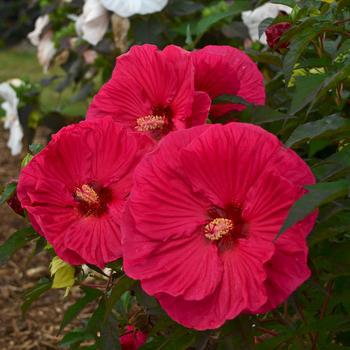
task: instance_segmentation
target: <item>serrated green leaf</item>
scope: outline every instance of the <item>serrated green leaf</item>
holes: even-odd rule
[[[4,203],[9,199],[12,197],[16,190],[17,184],[16,182],[12,182],[8,184],[7,184],[4,190],[1,195],[0,200],[0,205]]]
[[[84,286],[81,287],[85,295],[75,303],[69,307],[65,313],[62,321],[60,327],[60,331],[66,327],[71,321],[75,319],[84,308],[90,303],[95,300],[99,297],[102,296],[102,292],[99,290],[92,288]]]
[[[24,316],[29,308],[33,302],[37,300],[40,296],[46,292],[51,289],[51,281],[47,278],[43,278],[39,280],[39,281],[35,286],[31,288],[24,292],[23,299],[24,300],[21,306],[22,315]]]
[[[331,115],[318,120],[306,123],[298,126],[293,132],[287,141],[285,146],[289,147],[296,146],[308,140],[320,137],[327,137],[348,132],[350,129],[350,120],[340,117],[336,115]]]
[[[289,211],[288,216],[276,237],[276,239],[284,232],[289,228],[313,212],[318,207],[322,205],[330,202],[337,198],[343,197],[349,193],[350,189],[350,180],[341,180],[334,182],[318,183],[314,185],[305,187],[309,191],[296,202],[294,204]]]
[[[32,240],[38,236],[35,231],[32,227],[28,227],[15,232],[0,246],[0,266],[7,262],[10,257],[18,250],[23,247]]]
[[[50,272],[52,277],[53,275],[53,279],[52,288],[56,289],[57,288],[68,288],[73,286],[74,285],[75,277],[74,279],[75,273],[75,268],[62,260],[57,256],[55,256],[52,260],[50,266]]]

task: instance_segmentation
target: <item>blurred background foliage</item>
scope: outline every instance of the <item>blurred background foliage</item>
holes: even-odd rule
[[[82,13],[83,1],[0,1],[0,43],[4,48],[0,53],[0,81],[18,77],[31,84],[33,93],[21,98],[20,120],[25,131],[26,143],[30,144],[38,125],[46,125],[54,132],[65,125],[83,118],[91,98],[110,76],[116,57],[134,44],[153,43],[161,47],[171,43],[192,50],[209,44],[230,45],[244,49],[259,66],[265,77],[267,97],[267,106],[253,106],[235,96],[224,96],[223,99],[246,104],[246,110],[227,116],[222,122],[237,119],[257,124],[274,133],[288,146],[297,151],[310,165],[318,181],[301,200],[296,203],[280,233],[318,207],[320,213],[314,230],[309,238],[311,278],[278,309],[265,315],[243,316],[228,322],[219,330],[197,332],[183,328],[169,319],[154,300],[143,293],[137,283],[124,276],[120,262],[111,265],[112,274],[104,291],[82,286],[83,297],[67,311],[63,319],[62,328],[75,318],[85,306],[94,301],[96,305],[95,310],[85,327],[67,332],[60,345],[72,349],[120,349],[116,331],[131,323],[150,335],[142,349],[342,349],[350,349],[350,118],[350,0],[276,0],[272,2],[289,6],[290,13],[281,12],[277,18],[265,18],[259,25],[260,35],[274,23],[290,23],[290,29],[280,35],[277,45],[272,48],[250,37],[248,29],[242,20],[242,12],[256,8],[267,2],[257,0],[213,1],[171,0],[162,12],[142,16],[136,15],[129,18],[131,28],[123,33],[114,28],[111,20],[103,39],[93,46],[76,34],[74,18]],[[55,50],[48,71],[45,75],[37,62],[35,50],[23,42],[39,14],[49,14],[49,22],[43,32],[51,32]],[[28,240],[35,240],[37,254],[46,245],[40,238],[31,232],[21,230],[0,249],[1,260],[5,261]],[[26,293],[24,308],[52,287],[52,279],[45,279]],[[82,285],[87,275],[78,267],[75,272],[75,284]],[[5,202],[12,194],[8,188],[0,201]],[[98,271],[103,281],[105,273]]]

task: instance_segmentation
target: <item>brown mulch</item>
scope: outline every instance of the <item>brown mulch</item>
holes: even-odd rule
[[[41,277],[49,276],[48,268],[50,260],[48,254],[44,252],[32,257],[33,246],[29,246],[17,252],[7,264],[0,267],[0,350],[35,350],[58,349],[58,341],[62,337],[57,335],[60,322],[65,310],[76,298],[79,291],[74,288],[68,297],[64,298],[64,290],[50,290],[31,306],[25,318],[22,317],[20,306],[22,302],[21,296],[25,290],[34,286]],[[8,134],[0,124],[0,184],[1,188],[9,180],[18,176],[20,164],[22,157],[12,157],[6,145]],[[18,216],[6,205],[1,205],[0,210],[0,245],[15,231],[26,226],[25,220]],[[41,142],[46,139],[46,131],[42,129],[41,134]]]

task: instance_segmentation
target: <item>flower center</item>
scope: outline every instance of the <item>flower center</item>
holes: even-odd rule
[[[166,119],[164,116],[154,115],[150,115],[142,117],[141,117],[136,120],[136,124],[135,129],[140,132],[146,132],[158,130],[162,130],[164,127],[166,123]]]
[[[99,197],[98,195],[92,187],[86,184],[83,184],[81,188],[77,188],[75,193],[76,197],[76,200],[86,202],[87,204],[94,205],[99,204]]]
[[[100,216],[107,211],[107,205],[112,199],[112,194],[110,190],[99,185],[95,183],[85,184],[81,186],[77,187],[73,194],[74,200],[78,203],[77,205],[79,213],[83,216]]]
[[[232,220],[225,218],[215,218],[215,219],[211,221],[206,225],[205,224],[204,231],[205,237],[211,240],[216,241],[220,239],[224,236],[230,233],[234,227],[234,224]]]

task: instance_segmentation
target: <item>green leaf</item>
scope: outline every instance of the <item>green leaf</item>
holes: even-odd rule
[[[289,115],[275,110],[267,106],[263,106],[255,105],[249,103],[241,97],[234,95],[221,95],[213,100],[213,104],[226,103],[240,104],[246,106],[246,107],[240,114],[241,119],[245,121],[252,122],[255,124],[261,124],[268,123],[280,120],[285,120],[297,118],[295,116]]]
[[[104,323],[102,328],[101,329],[101,333],[99,341],[100,347],[101,350],[120,350],[121,346],[119,341],[118,326],[118,322],[114,315],[110,313],[107,319]]]
[[[338,212],[331,216],[325,220],[321,221],[315,228],[309,240],[309,245],[312,246],[326,239],[332,238],[341,234],[345,233],[350,232],[350,210],[345,211]]]
[[[276,237],[276,239],[285,231],[292,226],[310,214],[318,207],[325,204],[330,202],[337,198],[343,197],[349,193],[350,187],[350,180],[338,180],[340,181],[332,182],[318,183],[314,185],[305,187],[309,191],[296,202],[294,204],[289,211],[288,216]]]
[[[313,101],[308,110],[309,113],[311,109],[312,109],[314,105],[318,103],[320,99],[321,99],[328,94],[330,90],[335,88],[338,84],[349,78],[350,74],[350,63],[349,63],[345,65],[339,70],[331,76],[325,79],[322,84],[321,83],[317,92],[317,97],[314,98]]]
[[[350,130],[350,120],[340,117],[336,115],[331,115],[321,119],[303,124],[298,126],[293,132],[287,141],[286,144],[287,147],[297,146],[302,143],[308,140],[320,137],[327,137],[335,135],[335,134],[344,133]]]
[[[186,350],[192,345],[193,345],[196,339],[195,334],[191,331],[182,327],[178,326],[168,337],[164,337],[158,336],[150,337],[149,341],[140,348],[140,350],[159,350],[163,349],[172,350]]]
[[[38,154],[44,147],[42,144],[31,144],[29,147],[30,152],[34,155]]]
[[[23,300],[24,300],[21,306],[21,310],[23,315],[24,316],[29,308],[33,302],[39,298],[40,296],[46,292],[51,289],[51,281],[47,278],[43,278],[41,279],[40,279],[36,286],[33,287],[29,289],[25,292],[23,296]]]
[[[113,308],[124,292],[130,289],[136,282],[136,281],[129,278],[125,275],[121,277],[120,277],[116,284],[112,289],[110,295],[107,300],[106,303],[106,312],[105,317],[107,318],[108,316],[111,312]]]
[[[271,3],[280,4],[287,5],[285,6],[293,7],[295,4],[295,0],[271,0]]]
[[[248,1],[244,0],[236,0],[229,8],[227,11],[219,13],[215,13],[206,17],[202,18],[198,23],[196,29],[197,38],[200,37],[209,30],[209,28],[216,24],[222,20],[229,17],[232,17],[239,14],[243,11],[249,10],[251,8],[251,4]]]
[[[95,300],[103,294],[102,292],[96,289],[84,286],[81,287],[85,295],[75,303],[69,307],[65,313],[62,321],[60,327],[60,331],[64,329],[72,320],[76,318],[81,311],[90,303]]]
[[[265,18],[262,22],[261,21],[258,27],[259,38],[260,38],[269,26],[273,23],[274,19],[275,18],[267,17],[269,18]]]
[[[75,268],[59,258],[60,257],[56,256],[52,259],[50,266],[50,270],[51,276],[54,276],[52,286],[52,288],[56,289],[57,288],[63,288],[72,287],[74,284]]]
[[[212,103],[214,104],[227,103],[241,104],[247,106],[249,105],[249,101],[248,103],[246,100],[239,96],[235,95],[229,95],[225,94],[215,98]]]
[[[313,172],[320,181],[324,181],[334,177],[338,175],[341,175],[350,170],[350,145],[345,145],[340,151],[333,154],[329,157],[320,162],[313,166]]]
[[[0,246],[0,266],[7,262],[10,257],[18,250],[23,247],[32,240],[38,236],[35,231],[32,227],[28,227],[15,232]]]
[[[16,182],[12,182],[8,184],[7,184],[0,198],[0,205],[4,203],[9,199],[12,197],[16,190],[17,184]]]
[[[101,299],[97,307],[89,319],[86,327],[86,331],[94,334],[101,330],[104,326],[104,321],[106,310],[106,302],[105,298],[101,298]]]
[[[299,58],[312,40],[318,36],[320,29],[316,27],[307,27],[300,33],[296,37],[291,43],[288,53],[285,55],[283,63],[283,69],[285,76],[287,86],[291,76],[294,68]]]
[[[327,242],[321,249],[317,251],[317,256],[313,257],[313,262],[318,269],[321,278],[325,280],[333,279],[333,278],[341,276],[350,276],[350,257],[349,253],[350,249],[350,241],[343,242]],[[350,322],[348,317],[348,327],[350,327]]]
[[[22,169],[29,164],[32,159],[33,159],[33,155],[29,153],[27,153],[25,157],[23,159],[21,163],[21,167]]]
[[[257,63],[270,64],[277,66],[278,68],[282,68],[283,63],[282,62],[281,56],[276,53],[267,51],[259,52],[254,51],[250,50],[247,50],[247,52],[252,59]]]
[[[84,330],[76,329],[74,329],[74,330],[66,334],[63,338],[59,343],[61,347],[68,348],[72,346],[72,345],[76,345],[81,343],[84,341],[92,340],[95,338],[93,334],[85,332]]]
[[[305,76],[300,76],[296,77],[295,84],[295,92],[294,92],[291,104],[289,111],[290,114],[294,114],[302,109],[315,98],[319,90],[319,88],[325,78],[325,74],[313,74]]]
[[[280,112],[271,108],[267,106],[255,106],[251,105],[241,112],[241,115],[244,116],[248,115],[253,118],[249,121],[253,123],[258,125],[277,121],[294,119],[297,118],[293,115],[288,114]]]

